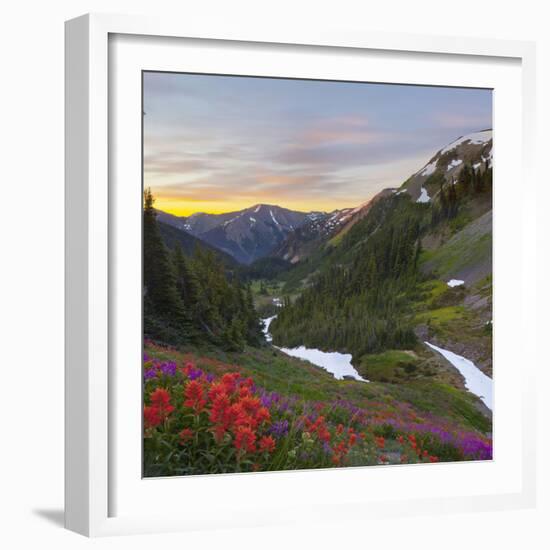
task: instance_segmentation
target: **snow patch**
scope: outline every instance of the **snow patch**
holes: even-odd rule
[[[447,172],[448,171],[460,165],[463,161],[460,159],[453,159],[449,164],[447,168]]]
[[[257,206],[254,211],[254,213],[260,212],[258,211],[260,210],[262,205],[257,205]]]
[[[452,279],[447,282],[447,285],[452,288],[455,287],[464,285],[464,280]]]
[[[255,218],[251,217],[249,217],[250,221],[254,223],[256,223],[257,220]]]
[[[456,140],[450,144],[440,151],[441,156],[442,155],[454,149],[460,145],[466,142],[470,142],[473,144],[481,144],[488,143],[492,138],[492,130],[487,130],[485,131],[472,133],[461,137]]]
[[[445,357],[461,374],[465,380],[465,388],[481,399],[489,409],[493,410],[493,380],[482,372],[473,362],[459,355],[447,350],[438,347],[426,341],[425,344]]]
[[[432,175],[435,171],[437,166],[437,161],[434,161],[424,167],[418,174],[421,176],[428,176]]]
[[[273,221],[277,226],[278,227],[280,228],[281,226],[274,216],[272,210],[270,210],[270,215]]]
[[[351,363],[352,359],[352,354],[344,354],[337,352],[324,352],[317,349],[312,349],[301,346],[294,348],[281,348],[274,346],[282,352],[290,356],[303,359],[331,373],[336,380],[341,380],[345,377],[350,377],[363,382],[369,381],[361,377]],[[268,330],[271,323],[277,316],[276,315],[263,320],[263,332],[267,342],[272,342],[272,337]]]
[[[421,193],[416,202],[419,203],[428,203],[430,200],[430,198],[427,191],[424,187],[421,187]]]

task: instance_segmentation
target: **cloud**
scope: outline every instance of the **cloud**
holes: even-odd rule
[[[441,128],[458,129],[456,130],[465,129],[471,130],[474,129],[480,130],[492,126],[491,120],[487,113],[483,114],[468,114],[447,112],[449,113],[436,113],[433,117],[435,123]]]

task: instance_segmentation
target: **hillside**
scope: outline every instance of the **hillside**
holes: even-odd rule
[[[427,338],[478,361],[484,371],[491,375],[492,309],[491,283],[492,264],[492,131],[487,130],[461,137],[438,151],[431,160],[398,189],[386,190],[373,199],[366,212],[338,237],[332,239],[284,276],[288,292],[299,292],[298,297],[284,308],[271,326],[276,345],[294,346],[300,344],[327,350],[334,349],[352,353],[356,365],[365,365],[369,356],[393,349],[415,350],[423,356],[427,353],[421,342]]]
[[[167,247],[173,250],[176,244],[179,244],[184,254],[188,256],[193,256],[198,248],[212,252],[217,258],[221,260],[226,267],[231,268],[236,268],[239,264],[232,256],[216,248],[181,229],[161,221],[162,217],[158,215],[158,226],[163,240]]]

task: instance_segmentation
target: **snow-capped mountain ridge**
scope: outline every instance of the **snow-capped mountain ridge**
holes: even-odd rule
[[[470,165],[477,169],[482,169],[487,161],[492,168],[493,144],[493,133],[491,129],[487,129],[467,134],[459,137],[441,149],[421,168],[406,181],[401,188],[410,194],[413,199],[418,202],[429,202],[425,185],[434,174],[439,173],[449,182],[455,181],[466,164]]]
[[[259,203],[243,210],[219,214],[195,213],[187,217],[178,217],[162,212],[158,212],[159,220],[185,231],[215,247],[228,253],[240,262],[247,264],[263,256],[267,255],[284,241],[289,234],[307,222],[324,219],[328,214],[316,211],[308,212],[298,212],[275,205]]]

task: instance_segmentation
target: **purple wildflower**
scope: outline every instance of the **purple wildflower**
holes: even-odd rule
[[[151,379],[156,378],[157,374],[157,372],[155,368],[148,368],[150,369],[146,369],[144,373],[144,379],[147,380]]]
[[[279,439],[285,436],[288,432],[289,424],[287,420],[280,420],[282,421],[277,421],[273,423],[269,430],[272,435]]]
[[[162,373],[163,374],[167,376],[175,376],[177,371],[177,366],[175,362],[171,361],[160,364],[160,369]]]

